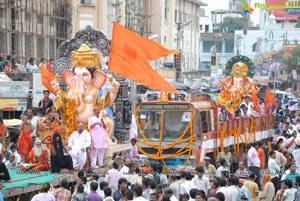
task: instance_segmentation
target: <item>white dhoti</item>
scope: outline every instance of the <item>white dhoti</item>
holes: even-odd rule
[[[77,167],[80,169],[82,169],[84,166],[86,162],[87,158],[87,154],[86,152],[78,151],[80,152],[76,151],[73,151],[73,150],[69,152],[72,158],[73,162],[73,166],[74,168]]]

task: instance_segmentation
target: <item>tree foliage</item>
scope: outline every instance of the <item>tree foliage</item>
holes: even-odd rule
[[[298,58],[300,58],[300,46],[298,45],[297,44],[296,48],[294,48],[291,52],[291,56],[286,59],[284,59],[284,63],[287,67],[288,72],[291,72],[293,68],[294,69],[298,69],[299,68],[298,65]]]
[[[236,30],[242,30],[243,28],[243,19],[241,18],[225,17],[223,20],[223,21],[220,25],[221,32],[232,32]]]

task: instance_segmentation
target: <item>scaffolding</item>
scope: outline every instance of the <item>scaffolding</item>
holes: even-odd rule
[[[0,0],[0,55],[5,58],[7,55],[11,55],[15,61],[15,59],[20,59],[23,64],[27,63],[29,58],[31,57],[35,59],[35,63],[38,64],[41,58],[45,58],[46,60],[55,59],[56,53],[55,55],[56,50],[60,43],[71,37],[72,28],[71,24],[72,12],[72,0]]]

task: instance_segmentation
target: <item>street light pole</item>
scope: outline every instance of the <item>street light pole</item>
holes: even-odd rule
[[[178,24],[177,22],[177,37],[176,35],[177,48],[179,52],[179,54],[175,56],[175,63],[174,61],[176,72],[176,81],[178,81],[179,80],[182,69],[182,54],[183,50],[180,45],[181,40],[183,40],[183,34],[182,32],[185,26],[189,25],[192,21],[191,19],[183,24],[179,22]]]

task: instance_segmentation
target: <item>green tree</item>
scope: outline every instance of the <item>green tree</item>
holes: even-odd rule
[[[284,58],[284,63],[287,67],[287,70],[290,74],[292,70],[293,69],[297,69],[297,71],[299,67],[298,66],[298,58],[300,58],[300,47],[298,44],[291,52],[291,56],[285,59]]]
[[[296,23],[295,28],[300,28],[300,16],[298,16]]]
[[[224,21],[220,24],[220,28],[221,32],[232,32],[236,30],[242,30],[243,28],[243,19],[241,18],[226,17],[222,20]]]

